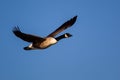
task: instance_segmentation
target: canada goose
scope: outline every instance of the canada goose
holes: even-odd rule
[[[64,34],[60,36],[56,37],[55,36],[59,33],[71,26],[76,22],[77,16],[75,16],[63,24],[57,29],[46,37],[43,38],[38,36],[33,35],[24,33],[20,31],[22,30],[19,29],[19,27],[15,27],[13,28],[13,32],[15,35],[23,40],[32,43],[28,46],[23,48],[25,49],[23,50],[30,50],[39,49],[43,49],[47,48],[52,45],[56,43],[60,40],[64,38],[67,38],[73,36],[71,34],[67,33]]]

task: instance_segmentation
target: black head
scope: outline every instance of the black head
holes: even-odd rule
[[[66,34],[63,34],[65,38],[67,38],[73,36],[69,33],[64,33]]]

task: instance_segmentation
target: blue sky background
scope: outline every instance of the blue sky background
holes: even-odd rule
[[[4,0],[0,0],[0,37],[1,35],[0,42],[0,80],[120,80],[120,0],[58,0]],[[70,28],[61,33],[62,34],[68,32],[74,36],[70,38],[62,40],[55,45],[49,48],[44,50],[40,50],[28,51],[23,50],[23,47],[28,45],[30,43],[27,43],[14,36],[12,32],[13,27],[17,25],[20,26],[21,30],[24,32],[38,35],[43,37],[47,35],[53,31],[57,28],[63,23],[71,18],[76,15],[78,15],[78,18],[75,24]]]

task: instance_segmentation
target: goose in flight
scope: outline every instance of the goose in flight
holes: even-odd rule
[[[66,38],[73,36],[69,33],[66,33],[57,37],[55,37],[57,34],[70,27],[76,22],[77,16],[74,16],[74,17],[67,21],[58,28],[53,32],[46,37],[42,37],[29,34],[24,33],[18,28],[20,27],[15,27],[13,28],[13,32],[15,35],[16,36],[23,40],[32,43],[28,46],[23,48],[25,49],[23,50],[32,50],[39,49],[43,49],[47,48],[56,43],[60,40]]]

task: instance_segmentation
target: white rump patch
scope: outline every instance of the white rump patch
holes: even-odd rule
[[[33,44],[32,43],[27,47],[32,48],[33,46]]]

